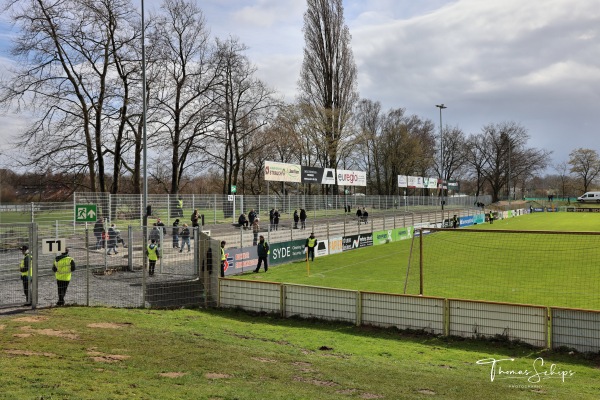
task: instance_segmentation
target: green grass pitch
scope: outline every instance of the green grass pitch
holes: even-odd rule
[[[441,232],[425,237],[424,256],[424,295],[466,299],[600,310],[600,235],[544,235],[536,233],[524,233],[479,234],[464,232]],[[406,294],[419,294],[419,237],[412,242],[408,240],[318,258],[308,266],[305,261],[273,267],[266,273],[241,275],[240,279],[249,279],[389,293],[403,293],[409,260],[411,244],[414,246]],[[479,230],[513,230],[579,232],[595,232],[600,230],[600,213],[537,213],[470,227]]]

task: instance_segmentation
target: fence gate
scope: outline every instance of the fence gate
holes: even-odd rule
[[[32,244],[37,242],[36,236],[37,230],[35,224],[0,224],[0,308],[11,308],[20,306],[34,302],[38,299],[35,298],[36,293],[33,276],[38,274],[35,260],[37,256],[37,246],[32,246]],[[23,246],[28,246],[33,260],[31,264],[30,273],[26,274],[23,279],[20,271],[20,264],[24,257],[23,252],[19,249]]]

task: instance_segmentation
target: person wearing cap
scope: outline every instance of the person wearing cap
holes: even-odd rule
[[[226,243],[225,241],[221,241],[220,246],[221,257],[220,266],[220,276],[223,277],[225,276],[225,265],[226,257],[224,248],[225,248]]]
[[[68,255],[70,249],[66,248],[64,252],[56,257],[54,261],[52,269],[55,275],[57,281],[58,293],[58,302],[55,304],[58,306],[62,306],[66,303],[64,299],[70,282],[72,273],[76,268],[74,259]]]
[[[155,239],[151,239],[151,243],[147,246],[146,253],[148,257],[149,263],[149,276],[153,276],[155,271],[156,262],[160,257],[160,252],[158,244],[157,246],[157,242]]]
[[[314,235],[315,234],[311,232],[310,236],[306,239],[305,247],[307,250],[307,260],[310,256],[312,262],[313,260],[314,262],[315,253],[314,251],[316,247],[318,242]]]
[[[23,258],[20,263],[21,281],[22,279],[23,288],[26,300],[25,306],[31,305],[31,300],[29,296],[29,284],[32,278],[32,256],[27,245],[24,245],[19,248],[23,254]]]
[[[179,248],[179,228],[180,220],[176,219],[173,224],[172,231],[172,242],[173,248]]]

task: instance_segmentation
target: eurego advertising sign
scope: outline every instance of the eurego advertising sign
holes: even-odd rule
[[[340,170],[336,170],[336,174],[338,185],[349,186],[366,186],[366,172],[362,171]]]

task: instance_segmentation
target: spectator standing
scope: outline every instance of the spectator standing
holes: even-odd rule
[[[153,241],[159,245],[160,247],[160,232],[156,223],[153,224],[153,228],[151,231],[149,235],[149,239]]]
[[[116,250],[117,240],[117,234],[114,223],[113,225],[112,223],[108,231],[107,254],[111,254],[111,250],[116,254],[119,252]]]
[[[55,258],[52,269],[55,274],[58,290],[58,299],[57,306],[63,306],[65,303],[65,296],[71,279],[72,273],[76,268],[74,259],[68,255],[70,249],[66,248],[64,252]]]
[[[177,216],[179,217],[183,217],[183,199],[180,195],[178,198],[177,205]]]
[[[121,236],[121,233],[119,229],[118,230],[115,224],[112,224],[116,233],[116,238],[117,248],[119,243],[122,243],[123,247],[126,248],[127,248],[127,246],[124,240]]]
[[[315,249],[317,245],[318,242],[314,235],[314,233],[311,233],[309,237],[306,240],[305,247],[307,250],[307,261],[310,257],[312,262],[313,260],[314,262],[315,253]]]
[[[259,222],[259,218],[256,218],[253,223],[252,225],[253,235],[253,245],[255,246],[257,245],[258,235],[260,229]]]
[[[299,216],[301,224],[301,229],[305,229],[306,228],[306,224],[307,214],[305,209],[301,208],[300,210],[300,214]]]
[[[20,263],[19,269],[20,269],[22,284],[26,300],[25,306],[31,306],[31,300],[29,296],[30,292],[29,291],[30,284],[32,280],[32,256],[27,245],[24,245],[19,248],[23,254],[23,258]]]
[[[357,208],[356,215],[358,222],[358,224],[360,224],[362,220],[362,212],[360,208]]]
[[[166,236],[166,229],[165,225],[161,220],[160,218],[157,218],[156,227],[157,225],[158,229],[162,230],[164,236],[165,234]]]
[[[494,214],[492,210],[490,210],[489,213],[488,220],[489,218],[489,223],[492,224],[493,224],[494,218]]]
[[[299,219],[300,221],[299,215],[297,210],[294,210],[293,218],[294,222],[294,229],[298,229],[298,225]]]
[[[97,219],[93,229],[94,235],[96,239],[96,244],[95,249],[98,250],[102,247],[102,236],[104,231],[104,227],[103,222],[101,219]]]
[[[455,230],[458,226],[458,222],[459,222],[458,218],[456,214],[454,214],[452,220],[452,225]]]
[[[160,258],[160,251],[159,246],[155,240],[151,238],[151,243],[147,246],[146,253],[148,257],[149,263],[149,276],[153,276],[155,272],[155,268],[157,260]]]
[[[258,263],[256,268],[253,272],[258,273],[260,270],[261,265],[264,261],[264,269],[266,273],[268,269],[268,256],[270,253],[269,246],[265,239],[263,235],[260,235],[260,240],[257,245]]]
[[[251,226],[253,225],[254,221],[257,217],[257,215],[254,209],[251,209],[249,213],[248,214],[249,225]]]
[[[199,220],[200,216],[197,209],[196,208],[191,216],[192,228],[198,227],[199,225]]]
[[[269,217],[270,225],[269,230],[273,230],[274,220],[274,214],[275,210],[272,208],[269,213]]]
[[[173,248],[179,248],[179,232],[180,228],[179,226],[180,220],[176,219],[173,224],[172,233],[172,242]]]
[[[188,252],[190,252],[190,231],[187,224],[183,223],[183,228],[181,231],[181,245],[180,252],[182,252],[185,247],[186,243],[188,248]]]
[[[368,212],[365,208],[366,207],[363,207],[362,212],[362,217],[364,224],[367,224],[368,217],[369,213]]]
[[[278,226],[280,218],[280,214],[278,210],[275,210],[273,216],[273,226],[275,231],[279,230],[278,229]]]

